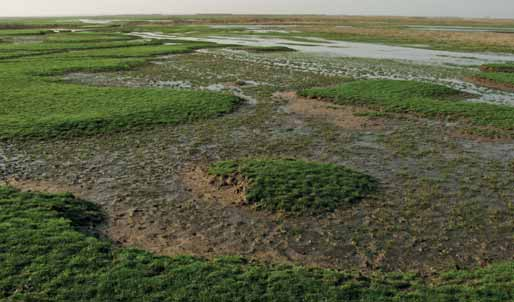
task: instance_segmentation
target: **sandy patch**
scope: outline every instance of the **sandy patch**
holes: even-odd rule
[[[242,205],[247,204],[245,195],[248,185],[248,181],[238,174],[231,177],[225,177],[225,178],[209,175],[206,168],[198,167],[193,168],[188,168],[183,174],[183,181],[187,188],[197,197],[219,202],[230,205]]]
[[[343,106],[311,99],[300,97],[294,92],[281,92],[274,94],[274,97],[288,101],[287,111],[307,117],[322,119],[333,123],[337,126],[342,128],[359,130],[370,129],[382,129],[384,126],[384,121],[381,119],[374,119],[364,116],[359,116],[356,114],[370,112],[367,109],[359,107],[347,106]]]

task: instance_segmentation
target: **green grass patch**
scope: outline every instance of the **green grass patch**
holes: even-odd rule
[[[138,38],[126,35],[124,35],[94,32],[63,32],[61,33],[56,33],[49,35],[46,41],[50,42],[69,43],[88,43],[95,42],[118,41],[127,41],[136,39]]]
[[[49,33],[52,31],[40,29],[0,29],[0,37],[4,37],[23,36],[40,35],[44,35]]]
[[[45,139],[49,138],[99,134],[165,124],[179,124],[214,117],[233,111],[239,101],[235,96],[218,93],[195,91],[182,91],[166,89],[105,87],[96,87],[66,83],[49,77],[71,72],[89,72],[126,70],[143,64],[153,57],[159,55],[189,52],[197,48],[210,47],[211,43],[178,43],[174,45],[163,45],[161,41],[147,41],[127,39],[125,35],[118,35],[119,39],[114,35],[74,33],[52,35],[63,39],[57,42],[53,41],[19,44],[7,43],[0,45],[0,77],[0,139],[31,138]]]
[[[485,127],[492,127],[509,132],[509,136],[513,136],[514,124],[514,108],[509,106],[468,102],[458,99],[462,97],[462,92],[440,85],[410,81],[382,80],[363,80],[344,83],[336,87],[307,89],[300,92],[302,96],[314,98],[323,98],[342,105],[363,105],[391,113],[410,113],[429,118],[446,118],[452,120],[462,120],[474,126]]]
[[[211,165],[208,173],[224,178],[236,178],[241,175],[248,183],[246,194],[246,201],[254,205],[259,209],[297,213],[317,213],[334,210],[342,204],[347,204],[357,201],[377,189],[377,182],[371,177],[337,165],[299,161],[300,160],[278,160],[254,159],[252,160],[224,161]]]
[[[0,300],[7,301],[268,301],[292,302],[305,301],[413,301],[484,302],[509,301],[514,298],[513,262],[500,263],[481,269],[446,272],[437,277],[434,281],[426,282],[412,274],[404,273],[382,274],[378,273],[371,276],[324,269],[310,269],[292,266],[264,265],[250,262],[238,257],[222,257],[211,261],[187,256],[175,257],[160,257],[142,251],[116,247],[108,241],[93,236],[91,232],[86,232],[103,220],[98,207],[67,194],[53,195],[19,192],[10,188],[0,187],[0,286]]]

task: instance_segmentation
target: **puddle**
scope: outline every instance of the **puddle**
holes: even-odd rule
[[[89,19],[79,19],[80,22],[88,24],[109,24],[117,20],[107,20]]]
[[[74,33],[83,31],[85,30],[77,29],[67,29],[62,28],[58,29],[48,29],[55,33],[64,33],[69,32]]]
[[[210,25],[209,28],[216,29],[240,29],[254,33],[281,33],[285,34],[295,32],[299,32],[297,31],[287,30],[283,28],[295,27],[292,25],[263,25],[231,24],[227,24],[225,25]]]
[[[327,40],[316,38],[309,38],[310,42],[304,42],[300,45],[296,44],[291,45],[291,40],[275,38],[248,36],[229,37],[223,36],[211,36],[203,38],[165,35],[160,33],[139,32],[135,32],[130,34],[132,35],[147,39],[178,39],[190,41],[205,41],[223,44],[228,44],[246,46],[285,46],[302,52],[318,54],[335,57],[344,57],[386,59],[415,62],[419,64],[438,65],[469,66],[476,66],[487,63],[510,62],[514,62],[514,54],[483,53],[475,53],[455,52],[408,47],[394,46],[379,44]],[[299,38],[293,36],[290,38]]]

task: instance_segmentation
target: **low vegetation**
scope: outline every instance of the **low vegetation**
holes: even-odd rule
[[[471,96],[445,86],[411,81],[376,80],[352,81],[345,76],[365,77],[461,79],[472,75],[471,68],[417,65],[413,62],[312,56],[284,47],[262,47],[220,46],[248,52],[221,50],[178,55],[221,45],[176,39],[150,40],[126,34],[135,31],[161,32],[183,37],[254,35],[284,38],[300,43],[322,38],[452,50],[513,52],[512,33],[458,33],[414,30],[411,25],[442,25],[512,27],[513,20],[477,19],[289,16],[118,16],[111,24],[87,24],[68,18],[0,19],[0,301],[287,301],[484,302],[514,301],[514,265],[512,249],[514,158],[509,137],[514,138],[514,107],[464,101]],[[360,115],[367,123],[359,128],[328,122],[330,115],[303,115],[287,107],[299,98],[291,91],[344,106],[301,98],[301,102],[335,112],[345,112],[344,118]],[[483,65],[480,81],[514,87],[512,64]],[[243,26],[214,26],[210,24],[295,25],[279,32],[255,31]],[[58,191],[64,186],[95,203],[77,199],[74,195],[21,192],[17,189]],[[211,164],[208,173],[199,168],[184,176],[190,165],[219,158],[235,159]],[[500,141],[473,137],[455,138],[455,129],[504,138]],[[246,208],[208,201],[243,198]],[[232,92],[253,103],[230,115],[241,101]],[[276,159],[295,157],[316,161]],[[205,89],[221,89],[227,93],[209,92]],[[513,102],[502,95],[497,102]]]
[[[299,93],[306,97],[327,99],[342,105],[362,105],[376,108],[385,112],[396,113],[410,113],[429,118],[445,118],[456,121],[462,121],[476,126],[497,128],[511,133],[514,128],[514,108],[507,106],[469,102],[458,100],[464,96],[459,91],[439,85],[412,81],[382,80],[362,80],[345,83],[335,87],[323,88],[313,88],[304,90]]]
[[[209,173],[224,178],[236,178],[241,175],[248,183],[246,194],[246,201],[260,209],[298,213],[332,211],[342,204],[347,204],[357,201],[376,189],[377,185],[374,179],[366,175],[336,165],[307,162],[295,160],[275,160],[258,159],[254,160],[225,161],[214,164],[210,167]]]
[[[161,257],[137,250],[118,248],[107,241],[95,237],[88,231],[102,220],[102,216],[97,207],[87,202],[75,199],[72,195],[54,195],[23,193],[4,187],[0,187],[0,267],[0,299],[10,301],[261,301],[457,301],[508,301],[514,298],[513,263],[504,263],[472,271],[455,271],[442,274],[431,281],[425,281],[415,275],[402,273],[388,274],[376,274],[368,277],[358,274],[335,271],[287,266],[270,266],[251,263],[239,257],[218,258],[210,261],[191,257]]]
[[[28,137],[46,138],[79,135],[88,135],[162,124],[175,124],[213,117],[233,111],[239,100],[232,96],[218,93],[140,88],[94,87],[65,83],[48,77],[71,72],[90,72],[128,69],[142,64],[154,56],[173,53],[183,53],[202,47],[209,47],[208,43],[196,43],[169,45],[157,45],[153,42],[128,40],[123,36],[114,37],[100,33],[75,33],[75,38],[70,38],[69,33],[48,35],[51,40],[42,43],[8,44],[0,48],[0,58],[4,56],[5,60],[0,61],[0,138],[6,139]]]

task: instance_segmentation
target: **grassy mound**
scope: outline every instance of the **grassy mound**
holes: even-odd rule
[[[445,86],[435,84],[412,81],[390,80],[364,80],[345,83],[335,88],[318,88],[308,89],[302,92],[302,95],[313,97],[326,97],[336,99],[336,101],[348,103],[375,102],[388,100],[389,101],[401,101],[404,99],[409,99],[424,98],[435,99],[439,98],[444,99],[454,98],[463,94],[459,91]]]
[[[129,69],[144,63],[153,56],[165,54],[189,52],[200,47],[210,47],[205,43],[181,43],[174,45],[160,45],[160,41],[151,42],[129,39],[125,35],[97,33],[53,33],[44,36],[44,42],[19,44],[7,43],[0,45],[0,139],[25,138],[29,137],[46,138],[96,134],[163,124],[176,124],[214,117],[232,111],[239,101],[236,97],[218,93],[194,91],[182,91],[158,89],[93,87],[89,86],[69,84],[49,79],[48,77],[69,72],[81,71],[86,72],[107,71]]]
[[[212,165],[209,170],[210,174],[225,178],[229,178],[240,175],[249,182],[246,194],[246,201],[254,205],[259,209],[300,213],[309,212],[319,212],[335,210],[339,205],[357,201],[376,189],[376,181],[368,176],[337,165],[306,162],[294,160],[258,160],[223,161]]]
[[[471,124],[475,126],[490,127],[506,130],[511,134],[514,129],[514,107],[481,103],[475,103],[458,100],[462,95],[459,91],[440,85],[410,81],[384,80],[363,80],[345,83],[336,87],[324,88],[312,88],[299,92],[303,96],[330,100],[338,104],[347,105],[363,105],[377,108],[386,112],[397,113],[411,113],[430,118],[448,118],[452,120],[460,120]]]
[[[509,301],[514,297],[514,286],[513,263],[503,263],[472,271],[455,271],[442,274],[430,282],[426,282],[411,274],[400,273],[375,275],[371,277],[337,271],[284,266],[271,266],[249,263],[243,259],[235,257],[219,258],[211,261],[190,257],[160,257],[137,250],[116,248],[110,242],[96,238],[80,231],[102,221],[98,208],[87,202],[75,199],[70,195],[54,195],[23,193],[4,187],[0,187],[0,281],[0,300],[5,301],[284,301],[458,301],[464,302]]]

